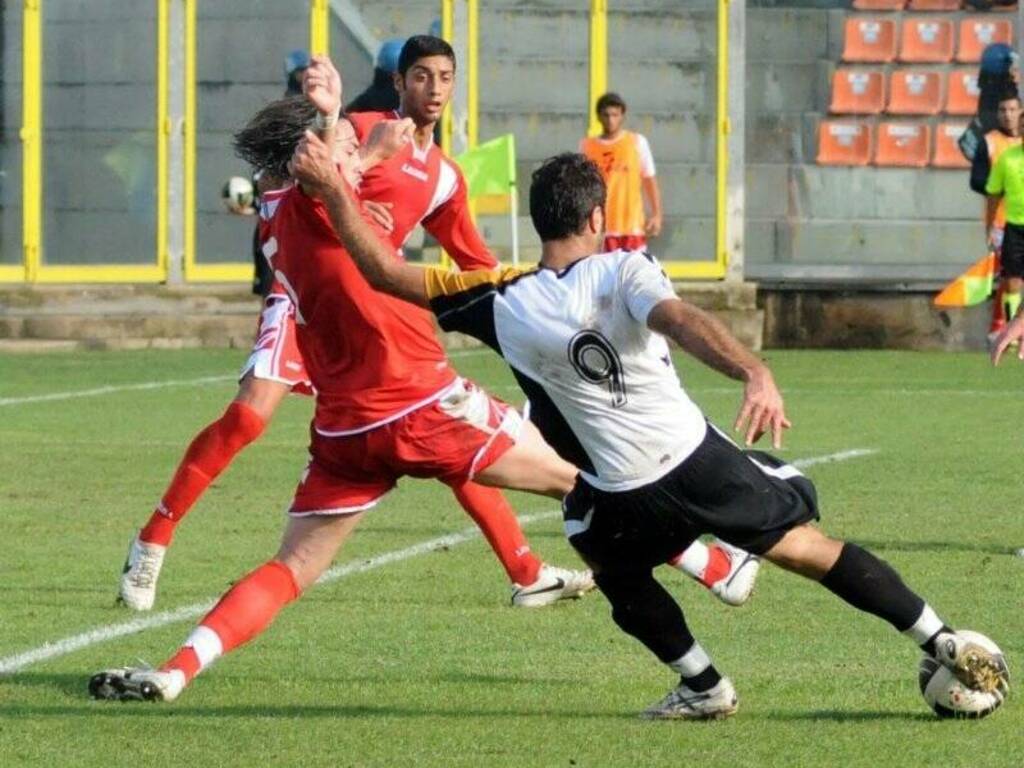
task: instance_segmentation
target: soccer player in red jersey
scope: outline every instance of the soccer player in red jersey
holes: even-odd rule
[[[120,601],[137,610],[148,610],[154,605],[158,576],[176,527],[206,489],[240,451],[259,436],[289,391],[312,392],[302,354],[296,342],[294,305],[278,281],[273,288],[260,317],[260,327],[254,350],[243,370],[239,392],[220,418],[202,430],[192,441],[158,507],[130,545],[120,584]],[[427,79],[416,73],[408,78],[418,85],[403,92],[403,104],[418,117],[415,140],[404,145],[391,162],[383,163],[372,142],[363,166],[369,170],[367,204],[373,217],[387,229],[386,235],[398,249],[420,221],[443,244],[461,269],[493,267],[496,263],[469,217],[465,183],[457,167],[434,146],[430,136],[451,91],[454,56],[448,69],[428,92],[419,85]],[[455,497],[480,528],[513,584],[513,605],[537,607],[576,595],[581,574],[546,565],[532,551],[512,509],[501,492],[469,481],[451,485]],[[395,379],[380,412],[346,428],[362,432],[373,427],[428,395],[413,376],[407,384]],[[418,37],[405,45],[402,61],[413,61],[416,72],[429,72],[435,57],[432,40],[451,52],[450,46],[436,38]],[[383,113],[360,114],[359,140],[366,144],[371,130],[385,118]],[[336,72],[330,63],[321,59],[313,73]],[[432,324],[428,336],[435,338]]]
[[[364,514],[404,476],[432,477],[456,487],[470,480],[561,498],[574,481],[577,469],[560,458],[515,410],[489,396],[450,368],[434,333],[431,315],[371,289],[340,245],[322,204],[305,195],[297,185],[264,195],[261,207],[264,249],[276,279],[294,304],[297,339],[317,400],[311,431],[310,460],[296,491],[278,555],[237,582],[207,614],[179,651],[158,670],[116,669],[99,673],[90,680],[90,692],[98,698],[174,700],[197,673],[217,658],[262,632],[282,609],[321,575]],[[303,99],[286,99],[269,105],[235,140],[242,155],[279,176],[312,118]],[[349,123],[343,119],[335,129],[341,138],[334,144],[340,171],[351,185],[358,181],[357,141]],[[309,94],[325,115],[323,89],[314,85]],[[271,136],[263,129],[268,119],[281,130]]]

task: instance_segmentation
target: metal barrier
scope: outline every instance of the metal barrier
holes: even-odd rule
[[[197,258],[197,0],[155,0],[155,124],[152,131],[155,195],[151,202],[154,244],[152,259],[118,265],[113,259],[86,263],[47,260],[44,236],[46,190],[44,180],[43,50],[45,33],[42,0],[23,0],[22,123],[22,264],[0,264],[0,282],[96,282],[151,283],[184,280],[190,282],[248,282],[252,267],[248,261],[213,261]],[[729,269],[728,223],[727,218],[729,163],[729,32],[730,0],[717,0],[717,64],[715,96],[715,244],[714,259],[664,263],[670,277],[722,279]],[[477,145],[479,129],[479,0],[440,0],[442,35],[455,43],[466,72],[459,128],[464,146],[453,147],[453,109],[447,109],[442,119],[442,147],[448,153]],[[608,84],[608,0],[591,0],[589,18],[589,132],[600,130],[592,106]],[[308,46],[315,53],[329,51],[330,7],[328,0],[308,0]]]

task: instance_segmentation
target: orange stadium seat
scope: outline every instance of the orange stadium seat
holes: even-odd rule
[[[834,114],[879,114],[884,109],[884,73],[880,70],[860,71],[848,69],[839,69],[834,72],[832,83],[832,96],[829,111]]]
[[[923,167],[928,165],[930,158],[929,154],[930,134],[929,126],[925,124],[883,122],[878,126],[873,163],[879,166]]]
[[[1012,44],[1013,36],[1013,30],[1010,20],[976,16],[964,19],[960,22],[959,33],[959,45],[957,51],[957,62],[972,63],[980,61],[983,50],[992,43],[999,43]]]
[[[871,135],[870,126],[865,123],[856,121],[832,121],[824,120],[819,125],[819,143],[817,163],[823,165],[852,166],[862,166],[869,164],[871,151]]]
[[[902,69],[890,73],[889,94],[885,112],[892,114],[923,115],[939,114],[942,106],[942,74],[937,71],[922,71]]]
[[[948,81],[947,94],[943,112],[953,115],[974,115],[977,111],[978,102],[980,94],[976,70],[955,69],[948,72]]]
[[[908,18],[903,21],[899,59],[906,62],[923,63],[941,63],[951,61],[953,57],[953,22],[947,19],[927,18]]]
[[[969,168],[971,164],[964,156],[959,147],[958,140],[968,126],[962,123],[941,123],[937,126],[934,152],[931,164],[936,167],[945,168]]]
[[[844,31],[844,39],[843,60],[849,62],[886,63],[894,60],[896,53],[896,25],[894,20],[890,19],[863,17],[853,17],[846,20]]]
[[[952,12],[957,11],[961,8],[962,4],[961,0],[910,0],[906,8],[911,11],[923,11]]]
[[[907,4],[907,0],[853,0],[853,8],[857,10],[870,11],[902,11]]]

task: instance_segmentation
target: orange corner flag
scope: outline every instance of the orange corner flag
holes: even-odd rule
[[[999,267],[998,260],[995,254],[990,252],[971,266],[963,273],[952,281],[934,298],[933,303],[936,307],[967,307],[982,303],[991,295],[995,277]]]

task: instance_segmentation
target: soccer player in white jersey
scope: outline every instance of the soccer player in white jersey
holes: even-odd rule
[[[814,485],[796,469],[763,452],[742,450],[706,420],[682,388],[671,362],[665,336],[709,366],[746,384],[737,426],[744,429],[748,446],[770,431],[776,448],[788,423],[781,395],[768,368],[710,315],[679,299],[657,263],[641,251],[600,252],[605,186],[596,166],[582,155],[569,153],[549,159],[534,174],[530,194],[531,216],[543,244],[540,266],[527,272],[511,269],[452,274],[436,269],[421,270],[401,262],[365,227],[322,142],[311,136],[298,149],[291,169],[307,189],[322,198],[341,240],[373,287],[434,310],[442,328],[475,335],[504,357],[531,402],[531,417],[547,441],[582,470],[564,505],[565,529],[571,543],[591,566],[619,627],[640,641],[681,678],[675,688],[643,714],[656,719],[726,718],[737,710],[737,693],[693,636],[678,605],[652,574],[669,553],[708,532],[821,584],[854,607],[886,620],[975,689],[1007,691],[1008,674],[996,658],[949,627],[922,598],[908,588],[894,569],[858,545],[830,538],[811,523],[819,518]]]

